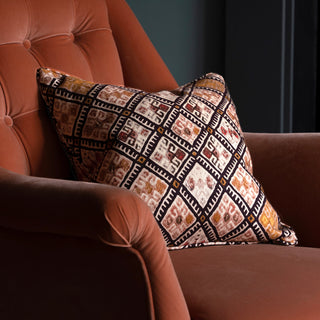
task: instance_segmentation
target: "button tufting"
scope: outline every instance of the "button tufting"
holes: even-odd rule
[[[70,33],[70,37],[71,41],[74,41],[75,39],[75,37],[73,33]]]
[[[4,122],[7,126],[12,127],[13,125],[13,119],[9,116],[5,115],[4,118]]]
[[[23,41],[23,45],[26,49],[30,49],[31,45],[31,44],[30,40],[27,39]]]

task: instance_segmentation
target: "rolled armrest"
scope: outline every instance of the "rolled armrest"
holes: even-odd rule
[[[159,228],[152,215],[145,203],[132,193],[126,190],[100,184],[32,177],[15,174],[4,169],[0,169],[1,206],[0,225],[6,227],[27,231],[49,233],[98,239],[111,246],[130,247],[137,251],[144,261],[150,281],[152,298],[157,319],[189,319],[188,313],[184,298]]]
[[[298,236],[300,245],[318,247],[320,247],[319,224],[320,226],[320,133],[267,134],[261,133],[246,133],[245,138],[253,160],[253,167],[254,175],[262,185],[268,198],[279,214],[285,223],[290,224],[295,230]]]

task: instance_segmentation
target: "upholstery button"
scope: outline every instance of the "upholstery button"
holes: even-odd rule
[[[26,40],[28,39],[24,40],[23,45],[26,49],[30,49],[31,45],[31,44],[30,40]]]
[[[74,41],[75,39],[75,37],[73,33],[70,33],[70,37],[71,41]]]
[[[13,125],[13,119],[9,116],[5,115],[4,118],[4,122],[7,126],[12,127]]]

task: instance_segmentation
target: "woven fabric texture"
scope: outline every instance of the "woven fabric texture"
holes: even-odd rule
[[[288,245],[293,245],[298,242],[293,229],[281,222],[278,215],[267,199],[259,183],[252,174],[252,164],[250,154],[244,140],[235,107],[223,78],[219,74],[210,73],[172,91],[165,91],[150,93],[131,88],[89,82],[54,70],[42,68],[38,70],[37,76],[40,92],[60,139],[69,158],[76,177],[80,180],[110,184],[131,190],[137,194],[148,204],[161,230],[169,248],[174,249],[207,245],[267,242]]]

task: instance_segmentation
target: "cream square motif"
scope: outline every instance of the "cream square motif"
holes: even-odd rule
[[[233,238],[230,240],[237,242],[250,242],[252,243],[257,242],[259,241],[255,233],[252,228],[248,228],[246,231],[240,234],[235,237],[231,237]]]
[[[213,108],[208,107],[207,105],[194,97],[190,97],[184,108],[187,110],[197,118],[201,120],[203,123],[208,124],[214,112]]]
[[[119,140],[135,149],[138,152],[140,152],[144,146],[146,141],[149,136],[151,132],[151,131],[143,126],[136,122],[131,119],[127,119],[126,123],[124,124],[119,132],[118,137]]]
[[[253,174],[253,167],[252,160],[250,152],[248,148],[247,147],[243,157],[244,162],[245,166],[250,173]]]
[[[188,157],[185,151],[170,140],[166,137],[162,137],[159,142],[155,149],[150,158],[152,160],[156,163],[162,168],[170,172],[174,176],[180,168],[182,163]]]
[[[121,88],[122,87],[110,86],[105,86],[99,93],[97,97],[97,99],[99,99],[103,101],[111,104],[115,104],[122,107],[126,105],[131,98],[136,92],[132,92],[127,89]]]
[[[211,222],[215,227],[217,231],[219,236],[222,237],[238,227],[244,219],[243,215],[241,211],[235,202],[225,193],[222,198],[217,208],[210,218]]]
[[[226,119],[222,118],[221,121],[221,122],[218,128],[218,132],[231,144],[234,149],[236,149],[238,146],[241,140],[241,138],[239,134],[233,127]]]
[[[215,169],[216,169],[221,173],[222,173],[228,164],[231,159],[231,154],[214,136],[210,136],[206,144],[202,150],[201,151],[202,156],[213,165]]]
[[[187,246],[197,244],[195,245],[199,245],[210,242],[209,241],[209,239],[202,228],[197,229],[199,230],[194,231],[194,233],[185,237],[187,239],[182,242],[182,246]]]
[[[132,160],[110,149],[105,155],[97,177],[97,182],[102,183],[109,184],[115,186],[120,186],[130,169],[132,164]]]
[[[170,234],[171,238],[175,240],[196,221],[196,219],[181,197],[177,196],[170,207],[168,209],[161,223],[165,230]]]
[[[204,208],[212,194],[217,183],[217,182],[211,174],[200,165],[201,164],[196,163],[190,172],[187,176],[183,184],[192,195],[202,208]]]
[[[142,100],[135,109],[135,112],[147,118],[151,121],[157,124],[163,123],[162,122],[167,113],[170,109],[168,105],[164,104],[152,97],[146,97],[142,99]]]
[[[98,110],[94,108],[91,108],[87,116],[85,124],[83,128],[83,137],[89,139],[94,139],[104,141],[108,138],[108,134],[112,125],[116,119],[116,115],[107,111],[102,110]]]
[[[200,127],[199,127],[194,123],[187,119],[186,117],[181,114],[179,114],[179,116],[176,120],[172,126],[172,130],[175,134],[183,139],[192,145],[198,136],[200,132]]]
[[[169,103],[174,103],[177,99],[177,95],[173,92],[165,90],[163,90],[156,93],[152,93],[151,96],[155,96],[161,99],[165,99],[166,100],[171,102]]]
[[[227,109],[226,114],[228,115],[232,122],[234,122],[237,126],[237,127],[241,129],[238,117],[237,116],[235,107],[233,103],[230,103]]]
[[[152,212],[154,212],[165,193],[169,185],[166,183],[151,172],[146,169],[142,169],[141,171],[133,183],[130,189],[140,196],[147,204],[150,208]]]
[[[72,103],[68,104],[68,103],[62,100],[58,99],[56,99],[54,103],[54,107],[53,114],[57,120],[57,125],[59,129],[63,134],[68,135],[72,135],[74,126],[74,123],[78,115],[79,111],[79,105]]]
[[[221,102],[223,99],[223,95],[220,93],[213,91],[209,91],[206,89],[202,89],[196,88],[198,89],[195,89],[194,95],[205,99],[210,102],[216,106],[218,106]]]

